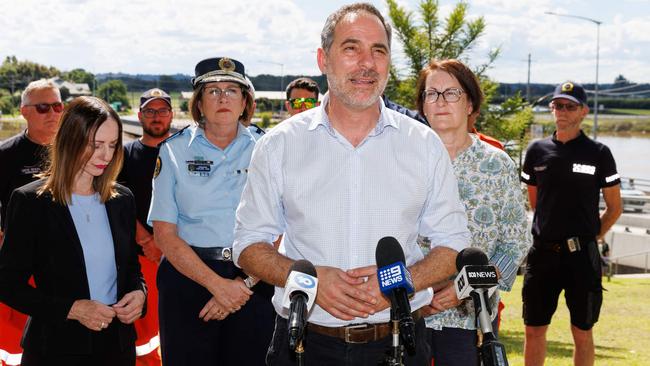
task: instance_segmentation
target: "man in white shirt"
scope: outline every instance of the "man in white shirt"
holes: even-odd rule
[[[407,365],[425,365],[430,363],[430,355],[418,309],[431,302],[432,293],[429,287],[453,274],[457,252],[466,247],[470,239],[464,210],[459,200],[456,182],[447,153],[439,139],[428,127],[384,107],[380,97],[386,85],[390,63],[390,27],[374,6],[366,4],[351,4],[343,7],[329,16],[321,34],[321,47],[318,51],[318,66],[328,79],[329,91],[320,106],[296,115],[271,130],[256,146],[249,169],[248,181],[238,209],[233,258],[247,273],[277,286],[273,301],[277,312],[276,329],[267,357],[268,365],[291,364],[293,358],[287,347],[287,311],[282,306],[283,287],[290,267],[295,260],[306,259],[315,264],[319,282],[315,308],[310,315],[306,338],[305,362],[314,364],[375,365],[381,360],[391,343],[389,302],[380,293],[375,264],[375,249],[379,239],[391,235],[400,241],[417,293],[410,301],[416,322],[416,354],[405,360]],[[418,234],[428,237],[433,246],[425,258],[416,242]],[[284,233],[278,253],[270,243]]]

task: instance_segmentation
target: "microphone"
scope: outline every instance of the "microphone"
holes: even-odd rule
[[[390,299],[391,305],[391,320],[395,320],[399,321],[399,329],[400,337],[407,351],[411,355],[415,353],[415,324],[412,315],[408,295],[414,292],[414,287],[410,273],[405,265],[405,258],[403,250],[396,238],[392,237],[385,237],[379,240],[376,250],[377,275],[380,289],[383,294]]]
[[[283,307],[289,309],[288,328],[288,335],[289,347],[293,352],[303,339],[306,322],[307,314],[312,307],[316,297],[318,280],[316,270],[312,263],[306,260],[298,260],[291,266],[284,290]]]
[[[498,340],[493,331],[488,298],[496,291],[498,284],[496,266],[488,264],[488,259],[485,253],[477,248],[467,248],[458,253],[456,260],[456,266],[459,272],[454,282],[456,293],[459,299],[470,297],[474,305],[476,319],[483,335],[483,339],[479,348],[479,354],[484,366],[508,366],[505,347]]]

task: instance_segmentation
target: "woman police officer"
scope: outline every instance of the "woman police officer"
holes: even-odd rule
[[[191,114],[196,124],[181,131],[162,143],[154,175],[152,201],[148,220],[153,226],[155,239],[164,255],[158,271],[159,311],[162,359],[165,365],[246,365],[263,364],[266,350],[272,334],[274,312],[270,302],[271,286],[261,283],[250,289],[245,281],[246,275],[232,263],[230,250],[235,222],[235,213],[247,176],[247,170],[256,139],[243,124],[254,111],[252,94],[248,85],[243,64],[230,58],[222,57],[203,60],[196,65],[193,83],[194,93],[190,101]]]

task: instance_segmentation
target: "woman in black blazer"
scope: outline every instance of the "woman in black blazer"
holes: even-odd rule
[[[63,114],[58,132],[50,152],[50,167],[41,179],[15,190],[8,205],[6,233],[0,252],[0,301],[30,316],[24,331],[22,365],[135,365],[135,331],[132,323],[144,313],[146,288],[139,266],[134,239],[135,208],[132,194],[128,189],[115,183],[122,161],[122,142],[122,127],[119,117],[106,102],[94,97],[80,97],[72,101]],[[32,275],[36,288],[27,283]]]

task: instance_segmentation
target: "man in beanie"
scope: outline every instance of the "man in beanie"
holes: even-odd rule
[[[575,345],[574,365],[593,365],[595,356],[592,328],[598,319],[602,300],[601,269],[597,240],[603,237],[621,214],[620,179],[613,156],[606,146],[587,137],[581,130],[581,123],[589,111],[584,87],[574,82],[568,81],[556,86],[550,105],[557,129],[551,137],[534,142],[527,151],[521,178],[528,186],[530,204],[535,211],[532,228],[534,243],[528,255],[523,291],[523,317],[526,325],[525,364],[529,366],[544,364],[546,348],[546,332],[556,308],[560,292],[564,289],[571,320],[571,329]],[[607,207],[603,213],[599,213],[599,197],[601,190]]]

